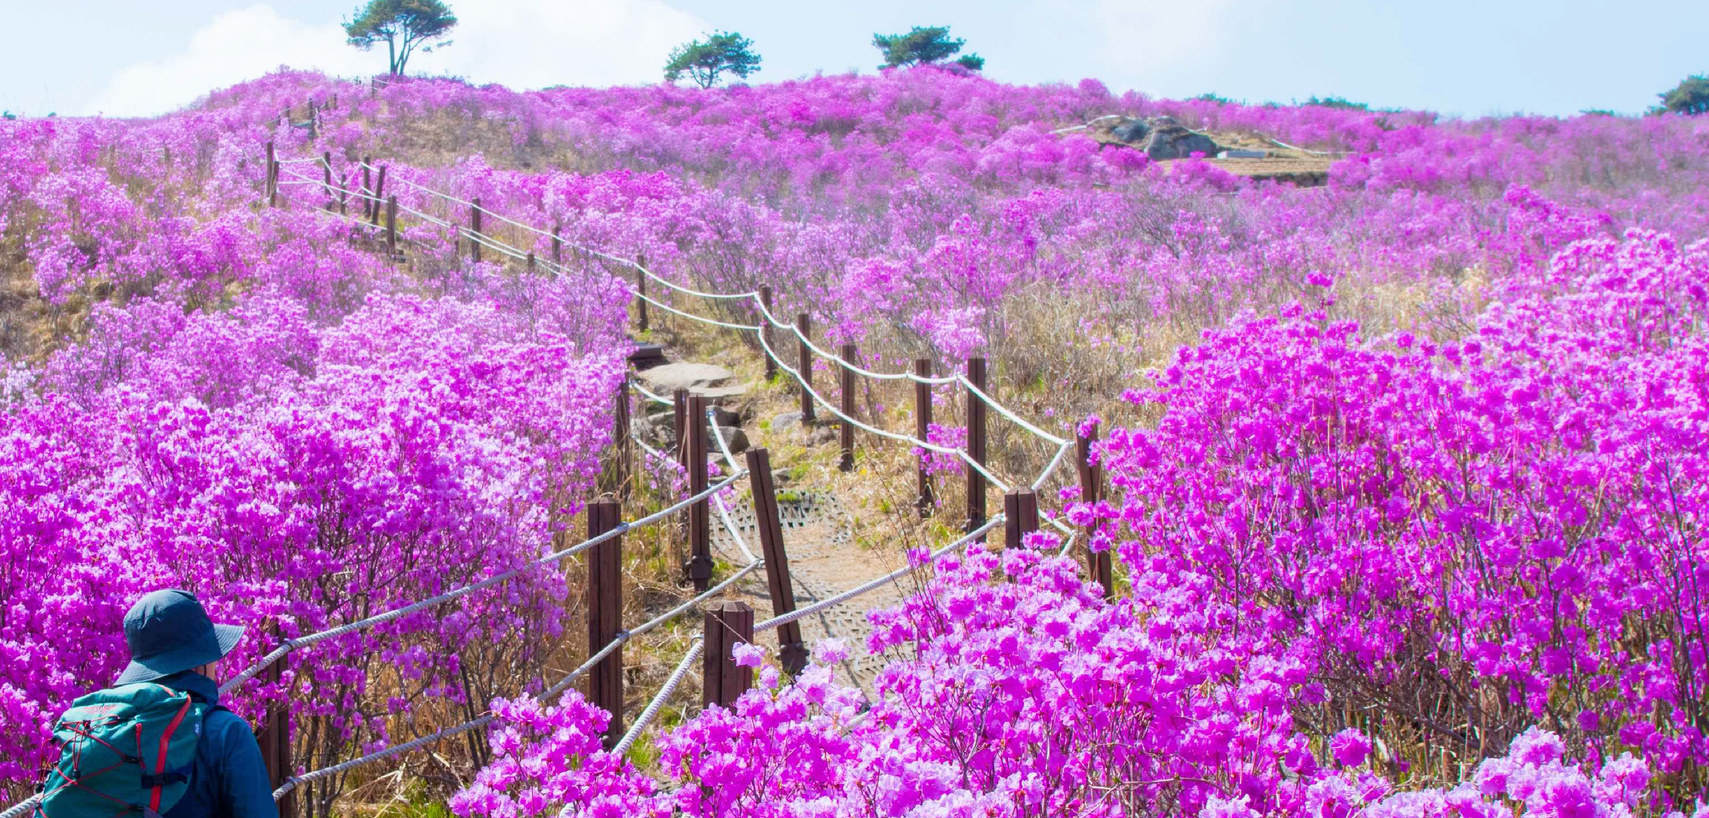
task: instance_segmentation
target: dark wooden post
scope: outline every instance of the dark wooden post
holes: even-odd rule
[[[983,399],[968,388],[967,393],[967,441],[969,457],[981,466],[987,463],[986,406]],[[966,494],[968,521],[966,530],[971,531],[986,523],[986,503],[987,481],[979,470],[969,465],[967,469]],[[967,381],[981,391],[986,391],[986,360],[980,356],[967,360]]]
[[[362,161],[362,208],[361,213],[364,221],[370,221],[372,214],[371,157],[364,157]]]
[[[554,265],[561,264],[562,241],[561,236],[561,227],[554,227],[552,234],[552,257]]]
[[[389,258],[395,259],[397,251],[397,225],[396,227],[398,206],[396,196],[392,195],[387,198],[386,218],[387,250]]]
[[[1076,446],[1077,468],[1081,490],[1081,501],[1094,505],[1102,499],[1102,479],[1101,466],[1091,462],[1091,448],[1098,439],[1097,427],[1093,426],[1077,437]],[[1088,575],[1102,587],[1106,600],[1114,601],[1113,567],[1111,553],[1107,550],[1095,553],[1091,551],[1091,538],[1097,527],[1095,520],[1093,525],[1087,527],[1084,533],[1087,543]]]
[[[840,409],[843,416],[840,433],[841,455],[838,468],[842,471],[852,471],[854,467],[854,423],[848,419],[854,417],[856,411],[855,404],[856,374],[852,368],[857,354],[856,346],[852,344],[843,344],[840,350],[841,381],[840,386]]]
[[[753,638],[753,609],[744,602],[726,601],[712,606],[703,613],[703,705],[709,707],[713,705],[731,707],[742,693],[752,687],[753,669],[735,664],[731,649],[738,643],[751,643]]]
[[[645,299],[647,291],[647,277],[644,271],[645,263],[645,256],[641,255],[637,260],[636,274],[638,315],[638,327],[641,332],[647,332],[649,328],[648,304]]]
[[[384,188],[387,172],[387,166],[380,166],[374,190],[372,196],[372,224],[378,226],[380,218],[379,207],[380,201],[384,200]]]
[[[796,327],[799,334],[798,343],[798,368],[801,385],[801,412],[803,425],[815,420],[815,403],[811,393],[812,381],[812,353],[808,342],[811,332],[811,319],[807,313],[798,313],[796,319]]]
[[[588,656],[593,655],[617,638],[622,628],[622,560],[621,535],[616,535],[590,548],[587,560],[586,606],[588,613]],[[604,737],[605,747],[610,748],[623,734],[623,687],[622,658],[623,648],[619,646],[599,662],[588,674],[588,698],[591,703],[608,711],[612,717]],[[592,538],[613,530],[620,523],[620,504],[614,501],[598,501],[587,506],[588,536]]]
[[[760,302],[763,308],[759,323],[763,340],[762,349],[765,359],[765,378],[769,382],[775,379],[778,371],[777,362],[769,350],[773,349],[771,329],[772,291],[770,285],[761,285],[759,289]]]
[[[755,448],[746,452],[746,462],[749,473],[757,529],[766,569],[773,616],[782,615],[795,610],[795,600],[769,455],[765,448]],[[805,667],[808,655],[798,622],[791,622],[778,627],[781,662],[787,672],[797,674]]]
[[[278,176],[274,141],[266,141],[265,150],[264,190],[269,207],[276,207],[276,189]]]
[[[526,254],[526,267],[531,272],[536,269],[536,261],[535,254],[531,251]]]
[[[289,692],[284,700],[268,706],[263,728],[257,737],[270,784],[269,789],[276,790],[294,773],[294,766],[291,754]],[[275,686],[282,680],[285,661],[282,657],[264,671],[263,682]],[[295,790],[280,800],[277,805],[281,818],[287,818],[295,814]],[[269,629],[275,642],[282,641],[276,624]]]
[[[481,218],[482,210],[479,197],[473,197],[470,209],[470,257],[472,262],[477,263],[481,262],[481,245],[479,239],[482,229]]]
[[[706,401],[703,396],[691,395],[688,400],[687,415],[685,421],[688,440],[688,489],[691,496],[705,491],[708,486],[707,461],[708,463]],[[690,556],[687,566],[687,574],[697,591],[705,591],[709,586],[713,570],[713,562],[710,550],[710,502],[706,499],[702,499],[689,506],[689,528]]]
[[[331,159],[330,150],[323,153],[323,187],[327,197],[327,201],[325,208],[329,213],[333,209],[335,202],[335,198],[333,193]]]
[[[1020,526],[1019,498],[1017,492],[1010,492],[1004,495],[1004,547],[1009,548],[1014,548],[1020,545],[1021,532]]]
[[[337,193],[337,198],[338,210],[340,215],[347,215],[347,203],[349,190],[349,186],[352,181],[352,174],[347,172],[340,175]]]
[[[1007,493],[1004,497],[1005,513],[1004,523],[1006,548],[1016,548],[1022,545],[1024,536],[1039,529],[1039,520],[1036,494],[1028,487]]]
[[[614,412],[614,422],[611,458],[602,474],[603,490],[612,494],[621,502],[628,497],[633,465],[633,447],[630,431],[630,384],[626,378],[618,387]],[[534,257],[529,253],[530,263]]]
[[[915,426],[915,437],[923,442],[928,440],[932,418],[932,400],[931,385],[923,380],[931,377],[931,360],[927,358],[914,359],[914,373],[918,379],[914,382]],[[922,518],[931,516],[935,506],[934,492],[927,468],[927,459],[931,453],[922,447],[917,462],[917,507]]]

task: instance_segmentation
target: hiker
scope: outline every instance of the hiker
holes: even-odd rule
[[[247,722],[220,705],[215,666],[239,642],[243,627],[214,624],[194,594],[179,590],[159,590],[141,597],[124,617],[124,633],[132,659],[111,688],[79,698],[58,722],[55,733],[62,755],[59,764],[47,774],[40,811],[45,818],[78,818],[129,813],[155,818],[278,818],[258,743]]]

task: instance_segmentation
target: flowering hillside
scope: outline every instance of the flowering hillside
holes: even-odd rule
[[[919,564],[922,593],[871,618],[888,658],[871,708],[827,672],[842,648],[823,644],[815,667],[789,681],[757,651],[761,688],[661,733],[643,770],[598,749],[606,714],[580,701],[501,700],[485,767],[449,800],[457,815],[920,815],[1700,815],[1709,761],[1709,538],[1709,118],[1438,120],[1429,114],[1161,101],[1080,85],[1021,88],[928,68],[747,87],[511,90],[434,79],[365,85],[287,71],[213,94],[194,108],[150,121],[0,121],[0,754],[0,779],[21,795],[45,758],[52,715],[123,664],[118,617],[147,588],[185,583],[221,618],[303,634],[523,564],[549,550],[589,494],[628,349],[626,284],[582,256],[578,281],[463,260],[453,229],[411,219],[406,266],[324,210],[325,190],[290,178],[267,207],[263,143],[287,159],[328,156],[336,184],[355,188],[369,156],[405,208],[431,211],[430,186],[585,247],[646,259],[663,276],[719,292],[771,286],[781,313],[808,312],[829,341],[857,343],[870,363],[989,357],[1003,398],[1054,430],[1101,425],[1111,496],[1086,505],[1064,488],[1065,517],[1118,557],[1122,593],[1107,603],[1051,538]],[[321,647],[292,667],[299,727],[317,766],[386,738],[400,716],[483,702],[534,678],[574,616],[562,574],[541,568],[524,582]],[[1329,181],[1314,188],[1253,180],[1205,157],[1157,162],[1077,126],[1111,115],[1171,116],[1195,129],[1323,152]],[[1030,463],[1041,455],[1016,444],[999,457]]]

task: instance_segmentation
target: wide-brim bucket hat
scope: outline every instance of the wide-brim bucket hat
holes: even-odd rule
[[[239,642],[245,629],[241,626],[214,623],[198,599],[190,592],[174,589],[151,592],[139,599],[126,615],[124,621],[125,638],[133,659],[114,682],[118,685],[155,680],[217,661],[230,652]]]

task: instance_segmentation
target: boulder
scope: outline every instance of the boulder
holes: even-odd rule
[[[712,364],[677,362],[651,367],[637,373],[637,377],[650,391],[668,398],[678,389],[688,389],[691,393],[715,397],[743,394],[745,390],[738,386],[727,386],[735,375],[729,370]]]
[[[1152,123],[1153,127],[1145,142],[1144,149],[1148,156],[1154,160],[1165,160],[1187,158],[1196,153],[1214,157],[1221,151],[1220,146],[1210,137],[1194,132],[1166,117],[1160,117]]]
[[[716,432],[709,428],[708,433],[709,455],[714,454],[721,455],[716,439],[713,435],[720,434],[733,455],[738,455],[748,450],[751,444],[744,430],[737,428],[720,426]]]
[[[798,411],[782,412],[773,417],[770,423],[770,432],[782,432],[800,425],[802,421],[802,414]]]
[[[1138,143],[1144,140],[1150,132],[1151,128],[1143,119],[1131,119],[1115,126],[1110,132],[1112,137],[1123,142]]]

